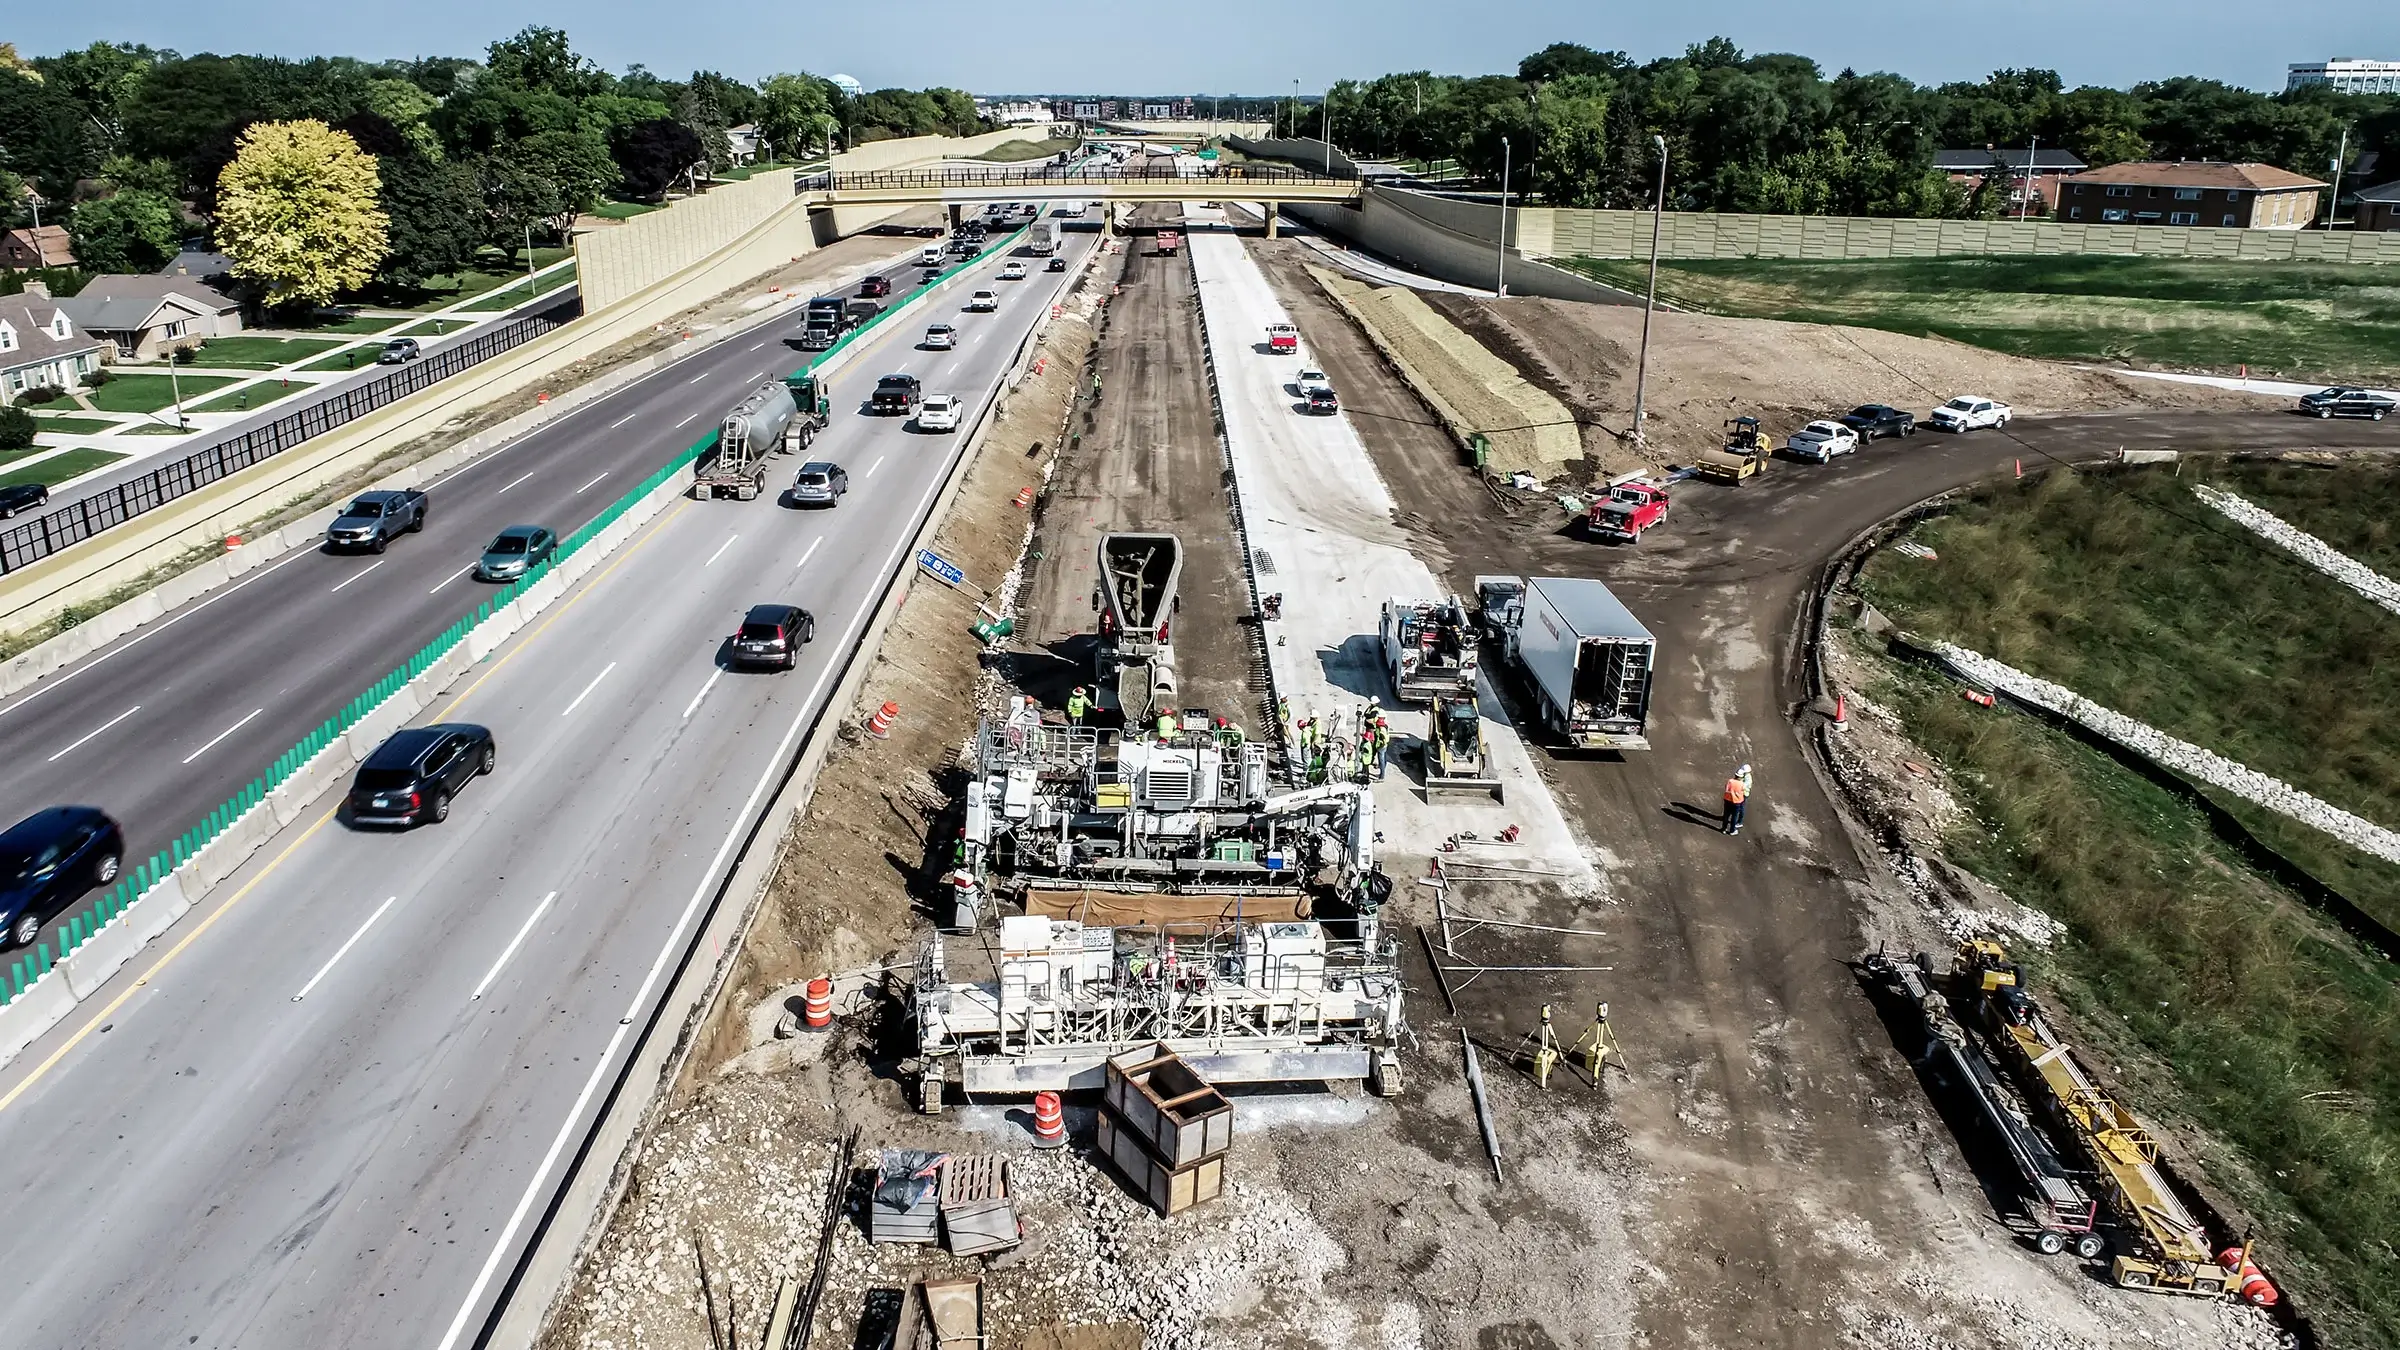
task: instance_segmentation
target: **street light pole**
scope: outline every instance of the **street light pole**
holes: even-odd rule
[[[1506,250],[1508,190],[1511,164],[1511,147],[1505,135],[1502,139],[1504,158],[1504,166],[1499,203],[1499,223],[1496,242],[1496,266],[1495,299],[1505,298],[1505,254]]]
[[[1325,176],[1330,177],[1330,159],[1332,151],[1332,121],[1331,100],[1332,88],[1329,86],[1324,99],[1321,131],[1325,142],[1324,169]]]
[[[2021,222],[2027,218],[2035,184],[2038,159],[2038,136],[2033,136],[2030,141],[2026,170],[2026,181],[2020,200],[2019,218]]]
[[[1662,135],[1654,134],[1653,139],[1659,154],[1659,171],[1657,195],[1654,205],[1654,227],[1640,352],[1637,367],[1636,401],[1633,415],[1632,434],[1636,448],[1645,448],[1646,390],[1647,359],[1655,301],[1667,164],[1667,147]]]
[[[2333,177],[2332,194],[2328,203],[2327,212],[2326,230],[2330,233],[2334,227],[2334,220],[2338,211],[2340,184],[2343,166],[2346,156],[2347,133],[2348,129],[2347,123],[2343,129],[2339,148],[2333,163]]]

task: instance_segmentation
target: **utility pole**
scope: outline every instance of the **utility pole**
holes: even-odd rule
[[[1332,151],[1332,137],[1333,133],[1331,99],[1332,89],[1330,85],[1324,99],[1321,131],[1325,142],[1324,171],[1325,176],[1330,177],[1330,159]]]
[[[1502,139],[1504,158],[1504,165],[1499,204],[1499,223],[1496,242],[1496,266],[1495,299],[1505,298],[1505,254],[1506,250],[1508,189],[1511,164],[1511,147],[1505,135]]]
[[[530,236],[530,219],[525,224],[525,237],[528,292],[530,298],[536,292],[534,254]]]
[[[2328,203],[2326,229],[2330,233],[2334,227],[2334,219],[2338,212],[2340,185],[2346,154],[2347,134],[2349,127],[2345,124],[2342,133],[2339,149],[2332,165],[2333,173],[2332,195]]]
[[[2031,138],[2027,161],[2025,186],[2020,199],[2019,220],[2026,220],[2033,193],[2038,160],[2038,135]]]
[[[1646,448],[1645,417],[1647,359],[1655,300],[1668,155],[1663,135],[1654,134],[1653,139],[1659,153],[1659,171],[1657,197],[1654,203],[1654,227],[1640,353],[1637,366],[1636,402],[1633,417],[1632,433],[1636,448]]]
[[[179,349],[169,348],[168,355],[171,395],[175,411],[177,430],[187,429],[188,425],[181,405],[179,381],[177,370],[181,353]]]
[[[1293,81],[1293,95],[1287,106],[1289,110],[1289,121],[1286,136],[1296,139],[1299,127],[1297,106],[1299,95],[1299,81],[1296,77]]]

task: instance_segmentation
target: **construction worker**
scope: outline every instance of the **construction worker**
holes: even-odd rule
[[[1288,696],[1279,695],[1277,701],[1277,721],[1279,727],[1293,727],[1291,712],[1291,708]]]
[[[1392,736],[1388,722],[1379,707],[1379,701],[1371,701],[1370,714],[1373,742],[1374,776],[1378,781],[1385,777]]]
[[[1086,687],[1076,685],[1066,702],[1066,716],[1071,727],[1082,727],[1089,710],[1089,703]]]
[[[954,867],[962,869],[967,868],[969,853],[969,842],[967,830],[961,827],[954,845]]]
[[[1242,730],[1223,717],[1218,717],[1216,721],[1216,735],[1221,748],[1230,751],[1238,751],[1245,739]]]
[[[1364,783],[1368,781],[1371,769],[1376,768],[1375,730],[1371,721],[1362,725],[1357,737],[1357,752],[1353,777],[1356,782]]]
[[[1175,714],[1170,710],[1161,710],[1156,718],[1156,732],[1160,741],[1164,743],[1172,742],[1177,730]]]
[[[1751,766],[1744,763],[1727,782],[1724,791],[1723,830],[1727,835],[1738,835],[1743,824],[1747,800],[1751,790],[1752,776]]]

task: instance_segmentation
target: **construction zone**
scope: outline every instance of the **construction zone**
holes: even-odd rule
[[[1815,468],[1778,459],[1787,406],[1829,415],[1769,358],[1703,394],[1697,321],[1678,324],[1659,436],[1647,445],[1609,428],[1626,310],[1415,291],[1339,272],[1303,240],[1267,237],[1258,206],[1160,203],[1070,222],[1102,235],[972,462],[936,550],[960,572],[912,596],[870,673],[728,983],[540,1342],[548,1350],[841,1346],[1104,1350],[1222,1347],[2055,1347],[2261,1350],[2309,1344],[2312,1289],[2279,1268],[2277,1234],[2196,1163],[2186,1130],[2144,1106],[2151,1077],[2102,1051],[2042,979],[2039,952],[1901,876],[1823,748],[1853,717],[1812,653],[1820,571],[1847,540],[2014,457],[1995,440],[1887,441]],[[2179,432],[2165,395],[2140,402],[2141,427],[2104,422],[2113,378],[2024,371],[2078,414],[2021,430],[2068,456]],[[764,434],[802,437],[826,391],[798,388],[737,409]]]

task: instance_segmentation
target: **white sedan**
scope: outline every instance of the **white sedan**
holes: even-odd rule
[[[1027,272],[1023,263],[1015,261],[1010,261],[999,270],[998,277],[999,281],[1020,281],[1026,278]]]
[[[1854,429],[1837,421],[1819,420],[1810,423],[1787,439],[1786,452],[1796,457],[1823,463],[1838,455],[1855,453],[1859,447],[1858,435]]]
[[[992,312],[998,310],[999,302],[996,292],[986,289],[975,291],[965,307],[968,312]]]
[[[1985,396],[1959,396],[1932,411],[1929,421],[1936,429],[1957,433],[1975,429],[2005,427],[2013,415],[2008,405]]]
[[[926,432],[955,432],[960,425],[961,403],[955,396],[944,394],[927,394],[920,404],[916,420],[918,430]]]

